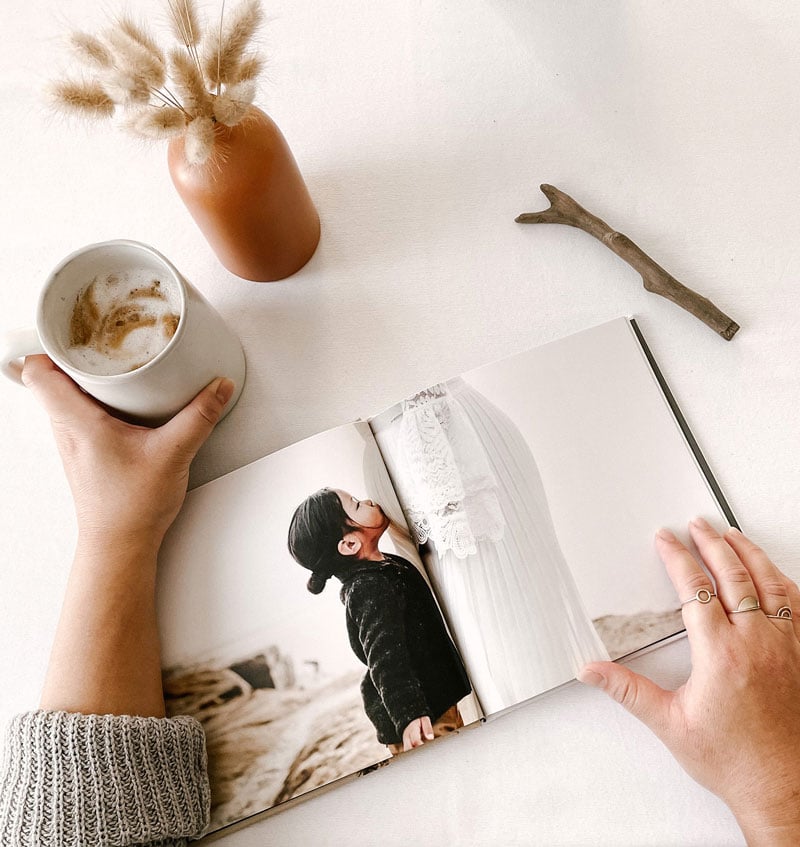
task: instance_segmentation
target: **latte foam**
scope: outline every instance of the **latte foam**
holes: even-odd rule
[[[167,345],[177,329],[180,318],[180,300],[172,282],[163,279],[153,270],[136,269],[123,272],[96,275],[77,295],[70,317],[66,355],[70,363],[79,370],[99,375],[115,375],[136,370],[155,358]]]

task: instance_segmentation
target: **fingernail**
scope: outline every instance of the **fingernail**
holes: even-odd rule
[[[224,405],[228,403],[232,396],[235,388],[234,383],[229,379],[225,378],[221,378],[216,389],[216,398]]]
[[[426,733],[425,737],[426,737],[427,740],[434,740],[435,737],[433,733],[432,732],[430,733]]]
[[[743,533],[736,527],[731,527],[727,530],[726,534],[737,537],[742,537]]]
[[[581,682],[592,687],[605,688],[607,683],[606,678],[600,674],[588,668],[584,668],[577,674],[577,679]]]
[[[668,528],[662,528],[657,531],[656,536],[661,540],[669,542],[673,542],[677,540],[675,535]]]
[[[711,525],[703,518],[697,515],[690,523],[695,526],[701,529],[708,530],[712,529]]]

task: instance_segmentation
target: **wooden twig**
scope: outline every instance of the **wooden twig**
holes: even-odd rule
[[[731,340],[739,328],[738,324],[718,309],[712,302],[680,283],[646,254],[625,235],[614,230],[603,221],[590,213],[563,192],[551,185],[544,184],[539,187],[552,204],[549,209],[540,212],[520,214],[515,220],[519,223],[557,223],[576,227],[585,231],[599,240],[641,274],[645,290],[665,297],[691,313],[713,329],[726,340]]]

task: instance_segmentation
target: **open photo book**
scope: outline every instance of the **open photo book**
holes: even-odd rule
[[[686,541],[687,521],[700,514],[720,528],[737,524],[633,320],[621,318],[430,386],[374,417],[320,433],[191,491],[161,550],[158,593],[165,695],[169,714],[193,714],[206,730],[212,793],[212,834],[351,776],[369,772],[427,737],[453,735],[574,679],[585,662],[627,656],[683,632],[679,601],[656,554],[652,537],[666,525]]]

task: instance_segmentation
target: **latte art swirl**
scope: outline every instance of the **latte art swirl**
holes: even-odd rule
[[[152,271],[141,269],[122,273],[112,273],[96,276],[79,292],[72,310],[69,326],[68,352],[71,363],[81,370],[103,375],[112,375],[135,370],[150,361],[164,349],[177,330],[180,318],[180,308],[177,297],[171,286],[155,276]]]

